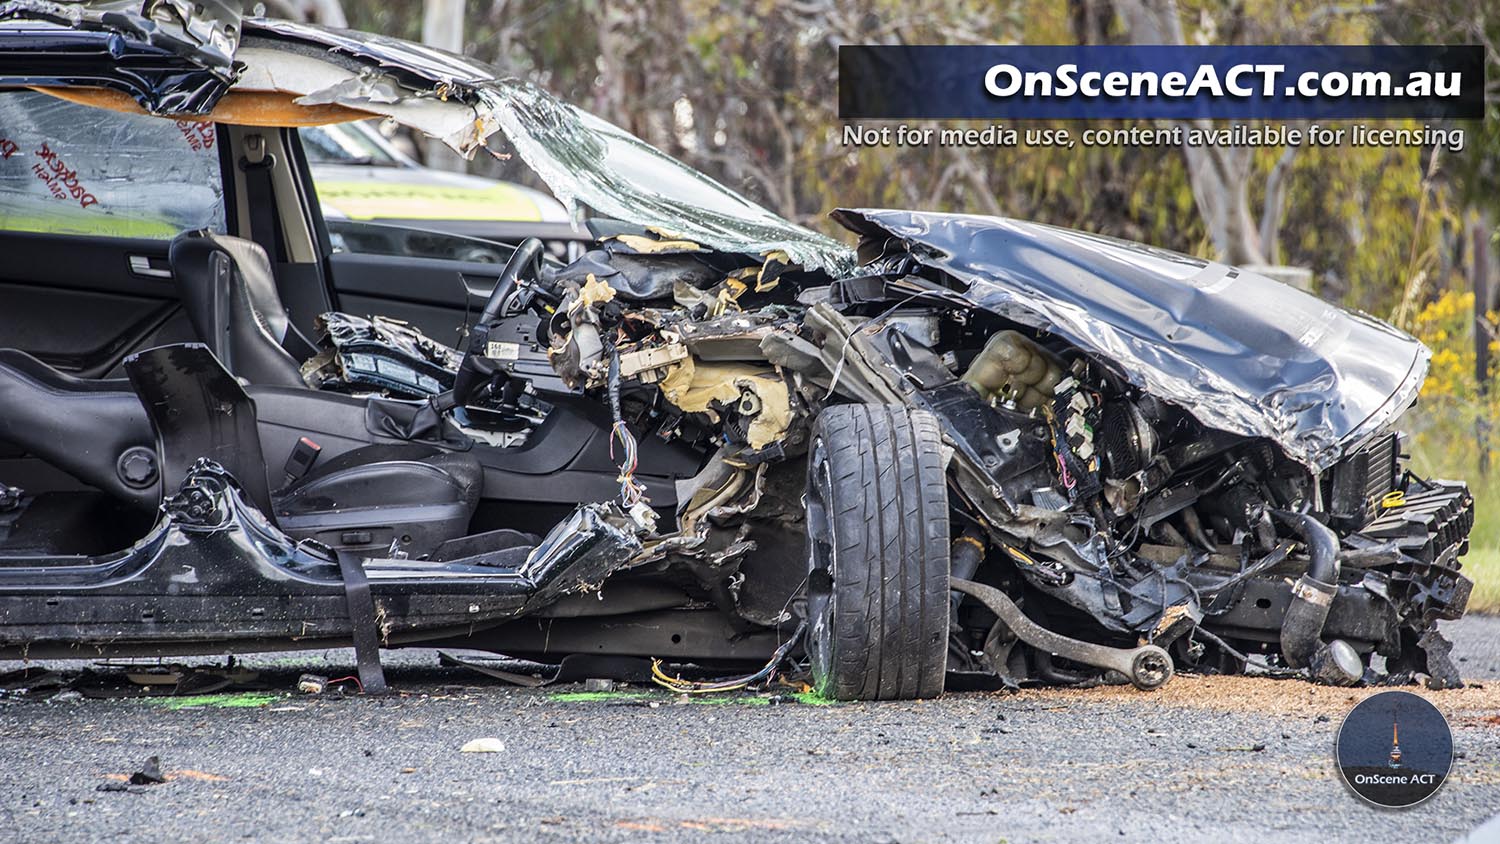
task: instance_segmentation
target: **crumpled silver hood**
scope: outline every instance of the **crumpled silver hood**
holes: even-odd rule
[[[995,217],[888,210],[840,209],[833,217],[863,237],[861,257],[908,253],[916,262],[941,270],[966,288],[965,296],[972,304],[1033,328],[1056,334],[1113,366],[1135,386],[1184,408],[1205,425],[1241,435],[1272,439],[1290,456],[1318,472],[1336,462],[1350,446],[1383,429],[1411,404],[1425,377],[1430,352],[1419,341],[1383,322],[1339,307],[1258,274],[1151,247],[1065,229]]]

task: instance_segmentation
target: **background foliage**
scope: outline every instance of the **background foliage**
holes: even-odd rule
[[[859,4],[821,0],[631,0],[495,0],[464,5],[464,50],[611,120],[790,218],[840,236],[825,215],[837,206],[890,206],[1000,214],[1090,230],[1240,263],[1248,259],[1310,268],[1319,295],[1394,321],[1434,349],[1433,369],[1416,416],[1413,455],[1423,471],[1468,477],[1483,494],[1495,484],[1478,476],[1498,402],[1483,352],[1495,350],[1495,281],[1475,292],[1476,273],[1496,278],[1494,224],[1500,209],[1500,7],[1459,0],[1397,0],[1375,4],[1266,0],[877,0]],[[1477,43],[1487,47],[1489,121],[1465,124],[1468,145],[1462,153],[1414,147],[1255,148],[1207,164],[1176,148],[843,148],[837,111],[836,46],[846,43],[1163,43]],[[422,0],[343,0],[352,27],[421,39]],[[1486,599],[1500,604],[1500,507],[1483,495],[1477,564],[1496,568],[1480,578]],[[526,180],[514,162],[477,161],[469,166],[489,175]],[[1248,223],[1225,234],[1208,223],[1225,207]],[[1476,244],[1488,244],[1489,260],[1477,256]]]

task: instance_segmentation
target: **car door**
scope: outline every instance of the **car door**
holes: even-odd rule
[[[203,121],[178,121],[98,109],[30,90],[0,90],[0,255],[0,347],[22,350],[65,372],[84,377],[119,377],[125,356],[151,346],[196,339],[181,307],[167,260],[168,244],[184,229],[225,230],[224,188],[216,124]]]
[[[493,239],[469,236],[444,230],[451,220],[381,221],[351,218],[327,200],[317,180],[328,177],[328,152],[323,149],[332,133],[326,128],[300,132],[299,178],[305,183],[303,194],[314,199],[310,224],[321,227],[328,249],[328,273],[339,310],[361,316],[379,315],[404,320],[435,340],[458,347],[473,317],[481,311],[503,265],[521,239],[532,235],[555,238],[558,232],[541,224],[513,224],[513,238]],[[384,200],[398,209],[404,199],[419,204],[425,194],[419,177],[416,182],[385,184]],[[570,242],[549,240],[549,244],[565,255]],[[572,240],[582,237],[565,224],[561,226]],[[424,168],[406,168],[420,177]],[[312,161],[324,161],[322,174]]]
[[[514,250],[509,244],[386,224],[333,219],[326,222],[330,246],[329,269],[340,310],[362,316],[382,315],[409,322],[431,338],[457,347],[468,325],[483,308],[503,266]]]

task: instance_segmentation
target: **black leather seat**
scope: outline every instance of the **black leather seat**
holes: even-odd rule
[[[373,445],[353,450],[320,464],[286,488],[271,494],[276,522],[285,533],[299,539],[313,539],[344,550],[380,552],[396,549],[416,558],[428,556],[444,542],[464,535],[479,501],[483,483],[483,469],[470,454],[446,452],[430,445],[404,443]]]
[[[256,405],[244,388],[203,344],[180,344],[147,350],[127,358],[124,365],[156,436],[163,486],[174,491],[201,457],[213,459],[237,479],[244,496],[293,539],[314,539],[339,549],[370,552],[400,551],[411,557],[425,557],[446,541],[465,535],[481,494],[484,472],[473,455],[422,443],[382,442],[316,458],[310,468],[274,492],[269,474],[285,479],[283,463],[268,464],[263,452]],[[318,393],[308,390],[307,402],[319,402]]]
[[[163,482],[171,493],[193,461],[211,455],[238,477],[250,498],[291,537],[317,540],[338,548],[378,553],[394,548],[416,558],[430,554],[444,542],[465,535],[481,494],[484,471],[472,455],[414,442],[377,443],[330,456],[281,489],[267,494],[268,469],[280,474],[280,463],[268,467],[263,455],[253,402],[233,375],[251,384],[304,387],[296,360],[281,346],[292,330],[276,289],[266,254],[252,241],[191,231],[172,241],[170,258],[186,310],[206,345],[186,344],[149,350],[126,359],[131,381],[75,379],[18,350],[0,348],[0,440],[11,442],[119,499],[150,508],[159,504]],[[308,390],[308,401],[318,401],[318,393]]]
[[[205,231],[188,231],[177,236],[169,247],[169,261],[185,309],[200,338],[233,375],[255,385],[304,386],[298,361],[287,351],[286,344],[298,338],[278,293],[269,258],[263,249],[252,241]]]
[[[80,480],[135,506],[154,508],[160,500],[154,434],[143,408],[127,379],[81,379],[66,374],[19,350],[0,348],[0,439],[18,446]]]
[[[291,537],[316,540],[346,550],[381,552],[394,548],[416,557],[428,555],[444,541],[464,535],[479,501],[483,481],[482,470],[472,455],[452,453],[422,443],[389,443],[358,448],[314,465],[309,473],[270,495],[274,521]],[[230,374],[255,386],[306,388],[298,362],[287,346],[312,346],[298,336],[278,293],[270,262],[261,246],[251,241],[201,230],[181,233],[169,247],[169,259],[184,307],[201,339]]]

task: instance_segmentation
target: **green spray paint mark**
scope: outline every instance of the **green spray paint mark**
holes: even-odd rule
[[[836,705],[837,701],[824,697],[815,691],[808,691],[806,692],[794,692],[790,696],[799,703],[806,705],[819,706],[827,706]]]
[[[743,696],[721,693],[708,695],[697,695],[689,697],[688,703],[699,705],[732,705],[755,706],[769,706],[771,702],[769,697]]]
[[[170,710],[178,710],[197,707],[224,708],[253,708],[267,705],[280,699],[282,695],[262,692],[249,692],[245,693],[232,693],[210,694],[176,697],[146,698]]]
[[[693,705],[721,706],[732,705],[759,707],[772,705],[772,694],[748,694],[737,691],[695,695],[687,695],[684,701],[681,695],[663,691],[592,691],[556,692],[548,695],[549,700],[561,703],[616,702],[621,701],[656,702],[662,705],[669,705],[683,702]],[[783,699],[801,704],[822,706],[833,705],[837,702],[821,696],[814,692],[798,692],[794,693],[780,693]]]
[[[576,692],[560,692],[549,694],[549,700],[566,703],[629,700],[638,700],[651,697],[649,693],[639,692],[617,691],[580,691]]]

